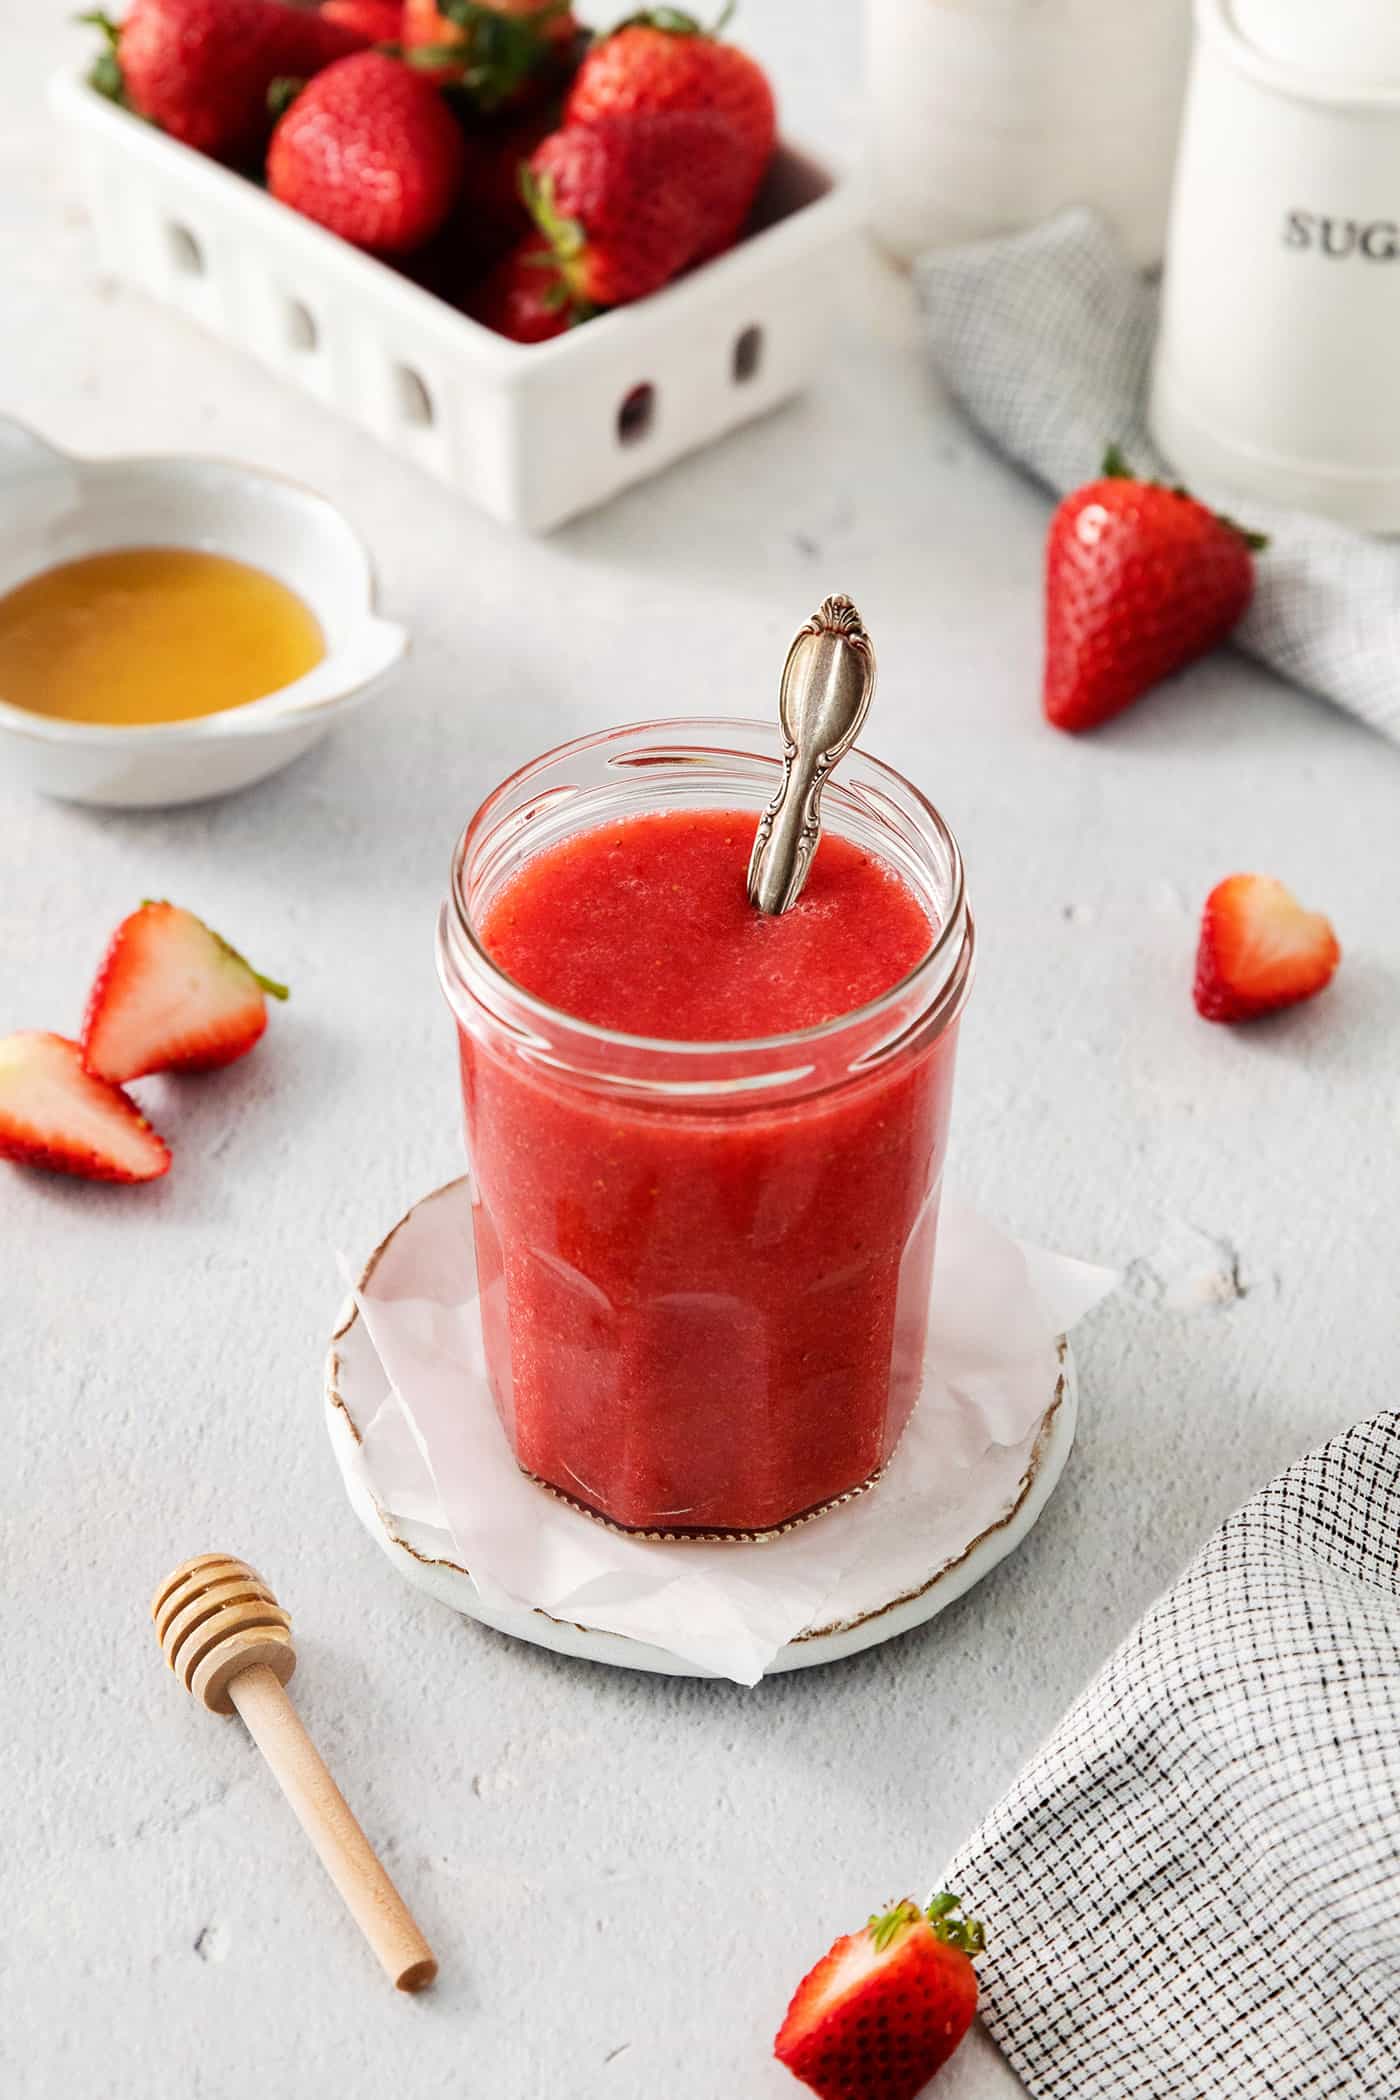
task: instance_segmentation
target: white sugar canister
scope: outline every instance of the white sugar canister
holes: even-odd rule
[[[907,261],[925,248],[1018,230],[1071,203],[1094,204],[1117,226],[1135,261],[1160,261],[1190,42],[1191,0],[866,0],[866,157],[872,226],[885,248]]]
[[[1175,188],[1151,406],[1152,431],[1182,477],[1383,531],[1400,531],[1400,7],[1397,0],[1197,0],[1197,42]]]

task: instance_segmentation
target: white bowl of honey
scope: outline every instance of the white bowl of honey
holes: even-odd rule
[[[353,528],[322,497],[276,476],[227,462],[189,457],[78,458],[59,451],[17,423],[0,418],[0,763],[9,777],[61,798],[108,806],[161,806],[202,799],[240,789],[293,761],[379,688],[406,652],[405,631],[376,614],[373,565]]]

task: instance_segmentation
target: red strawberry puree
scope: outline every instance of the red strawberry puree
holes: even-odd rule
[[[954,1027],[855,1076],[774,1106],[656,1099],[582,1085],[569,1075],[500,1054],[488,1037],[461,1035],[486,1348],[498,1405],[522,1467],[619,1524],[634,1528],[763,1530],[810,1511],[864,1483],[887,1461],[917,1397],[951,1084]],[[744,877],[755,821],[752,813],[674,810],[603,823],[527,859],[485,909],[479,938],[497,967],[533,995],[594,1026],[677,1041],[728,1041],[806,1029],[847,1014],[893,988],[928,953],[934,932],[925,909],[895,872],[843,837],[825,834],[800,903],[777,919],[749,906]]]

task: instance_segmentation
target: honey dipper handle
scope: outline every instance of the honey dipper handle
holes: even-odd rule
[[[304,1728],[279,1679],[266,1664],[256,1664],[236,1675],[227,1692],[272,1770],[305,1831],[367,1941],[396,1987],[412,1993],[428,1986],[438,1971],[435,1957]]]

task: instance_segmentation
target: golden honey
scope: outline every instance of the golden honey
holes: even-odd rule
[[[131,725],[181,721],[243,706],[289,684],[324,659],[323,630],[309,608],[286,584],[255,567],[229,557],[189,548],[135,547],[94,554],[50,568],[0,596],[0,700],[43,716],[90,724]]]

